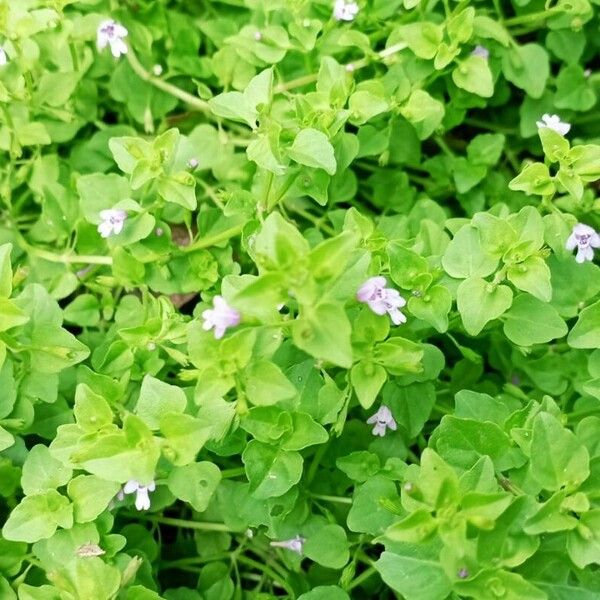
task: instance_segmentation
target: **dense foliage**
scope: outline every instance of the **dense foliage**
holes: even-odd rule
[[[600,598],[600,270],[593,260],[600,226],[600,113],[598,108],[599,0],[356,0],[0,0],[0,523],[0,598],[4,600],[225,600],[402,598],[408,600],[591,600]]]

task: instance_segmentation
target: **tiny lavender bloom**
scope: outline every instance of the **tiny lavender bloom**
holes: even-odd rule
[[[560,119],[559,115],[554,115],[544,114],[541,119],[542,120],[536,122],[537,128],[548,128],[553,130],[559,134],[563,136],[567,134],[570,130],[571,126],[569,123],[563,122]]]
[[[149,493],[155,491],[155,482],[153,481],[146,485],[142,485],[138,482],[134,480],[129,480],[123,487],[122,494],[131,494],[136,493],[135,508],[140,511],[149,509],[151,504],[150,502]]]
[[[288,540],[282,541],[271,541],[270,544],[273,547],[279,547],[288,549],[301,555],[303,551],[303,546],[305,539],[298,535],[293,538]]]
[[[8,57],[6,53],[6,52],[2,46],[0,46],[0,66],[3,66],[7,64],[8,62]]]
[[[575,225],[566,243],[566,249],[571,250],[577,249],[576,262],[581,263],[587,260],[592,261],[594,257],[594,252],[593,248],[600,248],[600,235],[591,227],[581,223]]]
[[[341,21],[353,21],[359,11],[358,5],[354,2],[348,2],[345,0],[336,0],[333,11],[333,15],[336,20]]]
[[[97,46],[99,50],[102,50],[108,46],[110,46],[111,52],[115,58],[119,58],[122,55],[126,54],[128,50],[123,38],[124,38],[129,34],[126,28],[113,20],[107,20],[100,23],[97,32]]]
[[[370,309],[376,314],[381,315],[388,314],[395,326],[406,322],[406,317],[399,309],[406,305],[406,300],[402,297],[398,291],[392,288],[386,288],[387,280],[381,276],[369,278],[360,288],[357,293],[357,297],[358,301],[368,304]]]
[[[187,163],[188,168],[192,170],[195,170],[199,165],[199,161],[195,158],[190,158]]]
[[[207,330],[214,329],[214,335],[216,339],[220,339],[224,336],[226,329],[237,326],[240,322],[241,318],[240,312],[229,306],[225,299],[218,295],[213,298],[214,308],[203,311],[202,316],[204,320],[203,329]]]
[[[367,421],[368,424],[374,424],[372,434],[374,435],[383,437],[386,433],[386,429],[388,428],[394,431],[397,429],[397,425],[389,408],[385,405],[381,405],[378,411],[370,417]]]
[[[114,234],[115,235],[119,234],[123,229],[124,223],[127,218],[127,214],[124,210],[116,209],[109,209],[100,211],[99,215],[102,221],[98,226],[98,231],[103,238],[106,238]]]
[[[474,49],[471,54],[473,56],[477,56],[485,59],[486,61],[489,57],[489,51],[486,47],[479,45],[477,45]]]

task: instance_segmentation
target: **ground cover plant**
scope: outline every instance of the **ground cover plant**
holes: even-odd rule
[[[600,598],[600,274],[594,255],[600,244],[600,112],[597,105],[600,28],[597,0],[357,0],[0,0],[0,599],[5,600],[266,600],[276,598],[307,600],[391,599],[590,600]]]

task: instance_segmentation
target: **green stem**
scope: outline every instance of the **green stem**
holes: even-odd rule
[[[351,505],[353,502],[351,498],[336,496],[316,494],[311,493],[309,497],[316,499],[334,503],[345,504]]]
[[[30,254],[51,262],[69,264],[86,264],[109,265],[113,265],[113,259],[109,256],[89,255],[57,254],[31,246],[27,243],[27,249]]]
[[[294,591],[289,585],[285,579],[278,574],[271,568],[259,562],[242,555],[237,558],[238,562],[254,568],[267,575],[290,595],[291,598],[296,598],[296,595]]]
[[[237,477],[241,475],[245,475],[246,472],[244,467],[237,467],[239,468],[234,468],[223,470],[221,472],[221,477],[224,478],[232,478]]]
[[[209,531],[232,532],[231,528],[223,523],[219,523],[195,521],[151,515],[141,515],[137,514],[136,517],[137,518],[155,523],[167,525],[184,529],[191,529],[203,531]]]
[[[368,579],[377,573],[377,569],[374,566],[370,566],[351,582],[346,588],[347,592],[361,585]]]
[[[126,55],[130,65],[134,72],[143,80],[157,88],[181,100],[195,110],[202,112],[209,112],[209,106],[207,102],[186,92],[178,87],[154,76],[143,67],[130,46]]]
[[[507,19],[504,21],[504,25],[508,27],[521,24],[548,18],[552,16],[556,13],[564,12],[561,8],[556,7],[546,10],[519,16]]]
[[[204,238],[198,240],[194,243],[188,246],[180,248],[184,252],[191,252],[196,250],[210,247],[228,240],[240,234],[243,230],[244,224],[238,224],[217,234]]]
[[[68,43],[71,58],[73,70],[75,71],[79,71],[80,67],[79,59],[76,46],[72,40]]]
[[[298,87],[305,86],[318,80],[318,73],[312,73],[314,74],[305,75],[296,79],[278,85],[274,88],[275,93],[282,93]],[[407,48],[407,44],[403,41],[383,50],[376,54],[375,59],[378,60],[382,60],[399,52]],[[366,67],[371,61],[370,59],[366,58],[345,65],[348,70],[356,71],[357,70]]]

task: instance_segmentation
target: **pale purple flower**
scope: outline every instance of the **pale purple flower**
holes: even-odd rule
[[[155,491],[156,486],[154,480],[144,486],[135,480],[129,480],[123,487],[121,492],[119,492],[118,498],[123,499],[124,495],[136,493],[135,506],[138,511],[147,510],[149,509],[151,504],[150,501],[149,492]]]
[[[6,52],[2,46],[0,46],[0,66],[5,66],[8,62],[8,56]]]
[[[476,56],[486,59],[484,60],[488,60],[489,56],[489,51],[486,47],[479,45],[477,45],[471,53],[472,56]]]
[[[562,136],[566,135],[570,131],[571,127],[570,123],[562,122],[558,115],[554,115],[544,114],[541,119],[542,120],[536,122],[537,128],[548,128],[553,130]]]
[[[283,548],[288,549],[301,555],[303,551],[303,545],[306,539],[298,535],[295,536],[295,537],[288,540],[280,541],[271,541],[270,544],[273,547],[279,547]]]
[[[566,249],[572,251],[577,247],[576,262],[582,263],[586,261],[592,261],[594,257],[594,248],[600,248],[600,236],[591,226],[580,223],[575,225],[566,243]]]
[[[407,318],[399,309],[406,305],[406,301],[396,289],[386,287],[387,281],[385,277],[381,276],[377,276],[369,279],[360,287],[357,293],[357,300],[368,304],[369,308],[376,314],[381,315],[388,314],[395,325],[399,325],[406,322]]]
[[[124,39],[128,34],[127,28],[113,20],[106,20],[99,24],[97,31],[97,49],[102,50],[109,46],[112,54],[116,59],[127,53],[128,49]]]
[[[359,6],[354,2],[348,2],[345,0],[336,0],[333,10],[333,15],[336,20],[341,21],[353,21],[359,11]]]
[[[199,161],[194,157],[193,157],[189,159],[187,163],[187,167],[191,170],[193,170],[197,169],[199,165]]]
[[[101,236],[101,237],[106,238],[114,234],[115,235],[119,234],[123,229],[125,220],[127,219],[127,214],[124,210],[116,209],[108,209],[100,211],[99,215],[102,222],[99,224],[97,229]]]
[[[221,339],[224,335],[226,330],[236,326],[240,323],[241,317],[240,312],[229,306],[225,299],[218,295],[213,298],[213,304],[214,308],[203,311],[202,316],[204,320],[203,329],[208,330],[214,329],[214,335],[216,339]]]
[[[378,411],[370,417],[367,421],[368,424],[374,424],[372,432],[373,435],[383,437],[386,433],[386,429],[390,429],[394,431],[397,429],[397,425],[393,417],[391,410],[385,405],[381,405]]]

